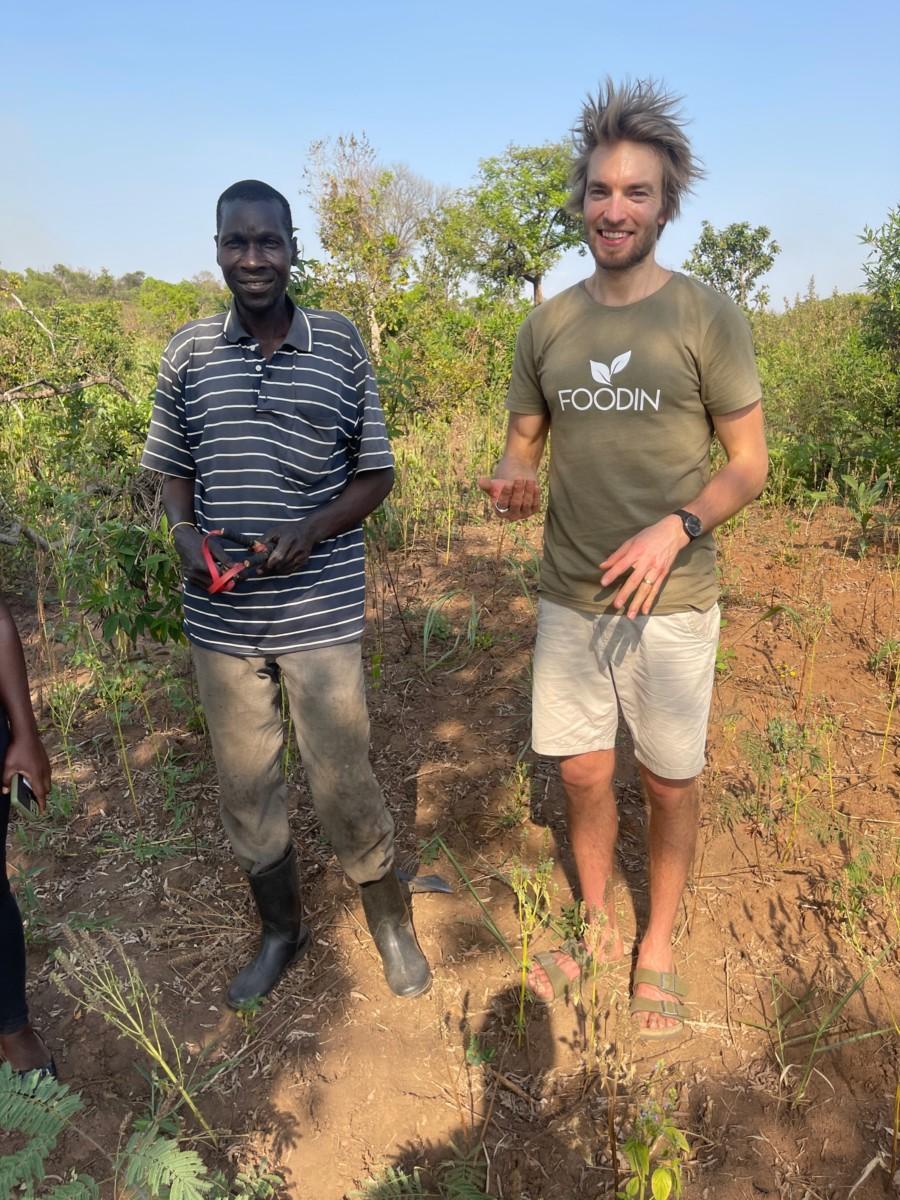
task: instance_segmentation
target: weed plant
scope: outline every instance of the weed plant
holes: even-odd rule
[[[271,1200],[285,1185],[282,1177],[269,1170],[265,1160],[258,1170],[238,1171],[231,1181],[220,1172],[209,1172],[195,1149],[181,1145],[176,1124],[166,1115],[149,1121],[136,1121],[124,1149],[109,1154],[77,1119],[85,1112],[81,1095],[51,1077],[42,1078],[33,1073],[21,1076],[6,1063],[0,1065],[0,1129],[18,1136],[18,1148],[0,1156],[0,1196],[21,1195],[26,1200],[99,1200],[112,1183],[112,1194],[142,1197],[146,1200]],[[111,1178],[98,1180],[80,1171],[65,1178],[47,1171],[61,1136],[70,1132],[89,1144],[93,1159],[103,1159]]]
[[[778,824],[789,814],[791,824],[780,856],[784,862],[794,845],[804,805],[814,790],[814,785],[807,784],[807,780],[822,769],[824,762],[814,731],[792,719],[777,715],[769,719],[763,732],[753,729],[745,732],[741,740],[741,745],[756,782],[755,793],[751,804],[745,810],[757,829],[765,835],[777,835]]]
[[[852,848],[852,854],[831,882],[831,897],[840,927],[863,958],[862,936],[870,925],[880,939],[886,935],[900,937],[900,839],[888,831],[879,835],[870,834],[858,840]]]
[[[413,1167],[412,1174],[401,1168],[388,1166],[363,1183],[361,1188],[350,1193],[354,1200],[407,1200],[412,1197],[421,1200],[427,1200],[435,1195],[432,1191],[426,1190],[420,1167]]]
[[[36,866],[17,868],[10,881],[19,907],[23,923],[26,946],[34,946],[44,943],[47,939],[50,922],[37,891],[36,882],[44,871],[44,867]]]
[[[620,1145],[631,1175],[618,1193],[620,1200],[665,1200],[671,1197],[679,1198],[683,1195],[682,1166],[690,1154],[690,1146],[684,1134],[675,1124],[671,1109],[675,1097],[670,1094],[662,1105],[651,1100],[639,1110],[633,1121],[629,1135]]]
[[[772,1016],[767,1028],[780,1071],[779,1081],[793,1107],[806,1100],[812,1076],[817,1072],[820,1056],[870,1039],[887,1036],[894,1032],[894,1026],[854,1031],[844,1021],[845,1009],[867,980],[893,951],[895,943],[890,943],[865,969],[842,994],[830,998],[813,985],[795,997],[775,976],[770,978]]]
[[[525,1030],[525,1007],[527,991],[527,976],[530,960],[530,945],[535,932],[549,921],[552,907],[552,860],[544,857],[532,868],[520,860],[514,861],[509,874],[509,883],[516,897],[521,950],[520,957],[520,974],[519,1003],[517,1017],[517,1031],[520,1041]]]
[[[66,931],[66,948],[58,952],[54,981],[61,991],[76,1003],[98,1014],[149,1059],[153,1067],[187,1107],[203,1131],[215,1142],[215,1135],[198,1108],[193,1092],[198,1089],[198,1081],[187,1071],[180,1043],[172,1034],[158,1007],[157,998],[144,982],[139,972],[114,935],[108,930],[94,939],[85,932]]]
[[[458,1200],[496,1200],[485,1191],[486,1168],[479,1160],[480,1148],[466,1155],[453,1145],[454,1154],[438,1168],[434,1184],[429,1186],[422,1168],[415,1166],[410,1171],[394,1166],[385,1167],[363,1184],[361,1188],[349,1194],[357,1200]]]
[[[869,669],[876,675],[884,674],[890,682],[894,680],[900,668],[900,639],[894,638],[888,638],[880,644],[870,656],[868,662]]]
[[[474,596],[469,596],[465,624],[455,633],[445,609],[449,602],[464,594],[458,588],[443,594],[430,604],[424,616],[422,639],[423,667],[426,673],[432,671],[452,658],[463,644],[468,650],[469,656],[477,650],[489,647],[492,641],[491,635],[480,627],[481,614]],[[430,659],[429,655],[434,642],[442,643],[445,647],[436,659]]]
[[[61,678],[55,681],[47,691],[46,697],[51,719],[60,736],[68,774],[68,788],[73,806],[77,798],[74,775],[72,735],[75,727],[75,720],[83,695],[83,687],[74,679]]]
[[[158,761],[158,779],[164,810],[169,816],[171,834],[176,835],[181,832],[195,814],[195,805],[192,797],[185,794],[185,790],[197,781],[203,770],[202,764],[191,760],[187,754],[178,754],[169,747]]]
[[[515,765],[505,780],[507,798],[491,827],[492,831],[506,831],[522,827],[529,818],[531,810],[531,796],[532,780],[530,764],[520,760]]]
[[[842,475],[842,499],[847,510],[857,523],[859,532],[857,540],[858,549],[861,556],[866,554],[869,544],[869,528],[878,516],[878,507],[883,502],[891,484],[891,472],[885,472],[877,478],[869,481],[852,474]]]
[[[41,815],[21,806],[21,802],[14,806],[17,819],[15,826],[15,835],[17,844],[30,853],[46,850],[52,843],[56,843],[65,832],[74,809],[72,792],[54,783],[50,787],[45,810]]]

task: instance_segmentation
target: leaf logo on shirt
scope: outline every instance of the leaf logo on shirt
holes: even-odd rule
[[[631,357],[631,351],[629,350],[615,357],[608,366],[600,361],[589,360],[593,379],[598,382],[607,385],[611,384],[612,377],[622,371],[627,365]]]

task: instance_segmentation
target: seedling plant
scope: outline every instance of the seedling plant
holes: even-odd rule
[[[618,1194],[619,1200],[666,1200],[670,1197],[680,1198],[683,1193],[682,1166],[690,1154],[690,1146],[684,1134],[675,1124],[668,1106],[661,1106],[652,1101],[635,1116],[629,1137],[620,1146],[632,1174]]]

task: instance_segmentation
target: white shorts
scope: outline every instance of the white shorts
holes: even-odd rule
[[[540,755],[561,757],[614,748],[620,707],[631,734],[639,763],[666,779],[691,779],[703,770],[720,622],[718,604],[704,612],[690,611],[665,615],[640,616],[632,621],[626,615],[585,613],[541,597],[534,661],[532,748]]]

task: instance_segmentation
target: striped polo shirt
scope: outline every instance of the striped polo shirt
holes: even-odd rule
[[[141,465],[166,475],[194,479],[195,520],[202,533],[223,527],[258,538],[274,525],[298,520],[337,497],[356,473],[394,466],[370,361],[356,327],[340,314],[292,307],[292,324],[282,345],[267,362],[256,339],[244,331],[233,304],[229,312],[191,322],[174,335],[162,356],[156,396]],[[213,595],[184,580],[185,631],[190,641],[208,649],[240,656],[271,656],[358,639],[363,631],[365,606],[363,526],[358,526],[316,545],[304,568],[290,574],[251,576],[237,583],[234,591]]]

